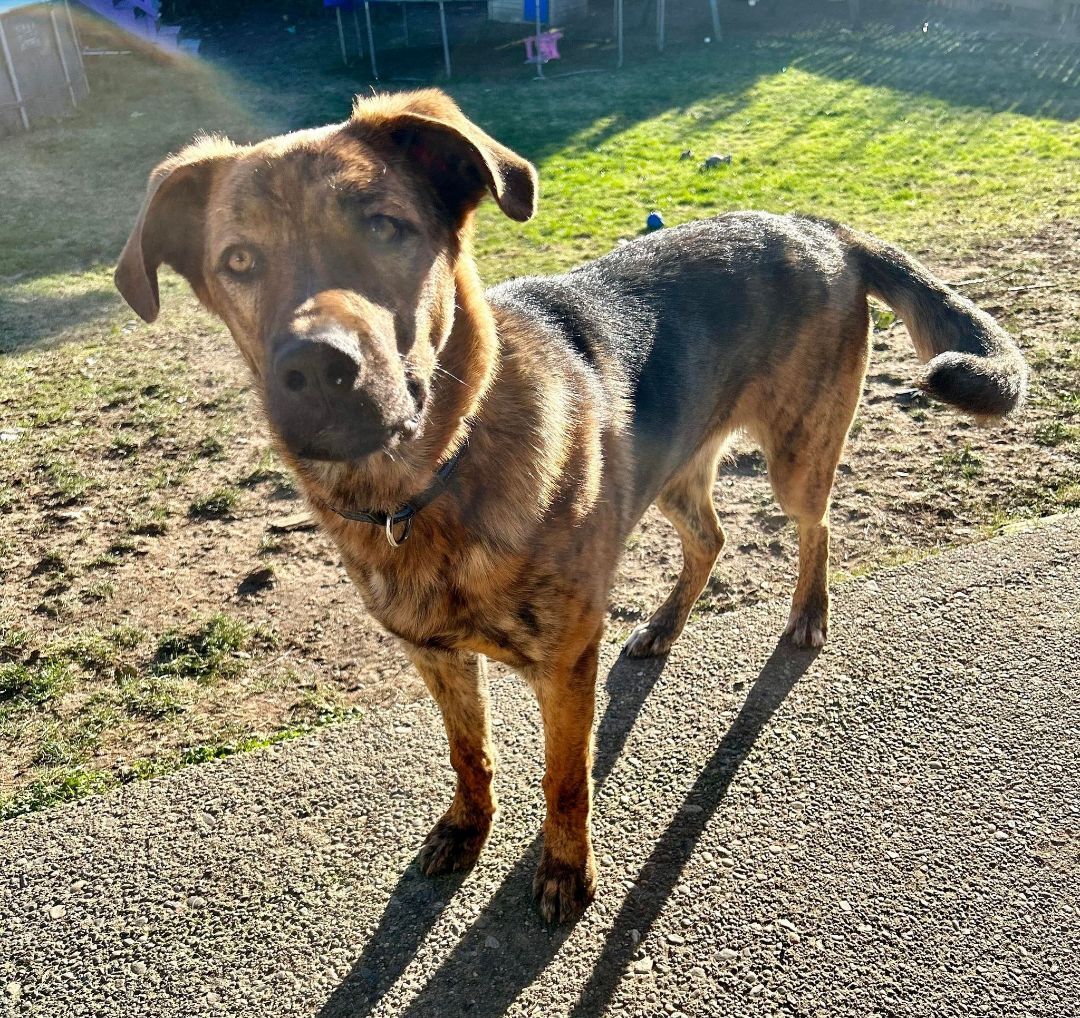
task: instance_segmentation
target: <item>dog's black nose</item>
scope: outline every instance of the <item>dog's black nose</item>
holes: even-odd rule
[[[301,338],[290,338],[280,346],[273,362],[273,373],[284,397],[309,400],[320,396],[332,405],[346,399],[353,390],[360,372],[359,354],[350,352],[331,342],[310,340]]]
[[[303,335],[292,332],[280,335],[271,352],[265,399],[268,416],[287,447],[302,458],[322,460],[351,460],[370,454],[409,430],[409,398],[384,379],[362,352],[357,335],[334,327]]]

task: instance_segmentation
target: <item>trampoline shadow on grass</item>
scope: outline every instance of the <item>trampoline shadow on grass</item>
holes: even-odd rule
[[[38,293],[19,294],[17,286],[0,286],[0,354],[15,353],[39,345],[47,344],[68,330],[106,317],[120,308],[120,299],[112,286],[104,284],[72,295],[45,295]]]

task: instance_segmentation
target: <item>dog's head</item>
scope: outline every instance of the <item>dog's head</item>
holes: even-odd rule
[[[455,265],[473,211],[487,193],[510,218],[525,222],[535,211],[537,181],[533,166],[471,124],[445,94],[431,90],[358,100],[349,121],[241,147],[217,138],[202,138],[153,171],[142,210],[117,266],[115,284],[139,316],[152,322],[159,312],[158,267],[166,263],[186,278],[201,301],[226,323],[257,380],[271,423],[290,452],[301,459],[350,461],[407,441],[420,431],[439,355],[451,332],[455,314]]]

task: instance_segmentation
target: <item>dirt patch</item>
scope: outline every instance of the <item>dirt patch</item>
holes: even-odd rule
[[[119,778],[242,740],[330,720],[349,710],[422,695],[422,686],[395,645],[367,616],[327,538],[297,525],[303,506],[268,446],[250,388],[228,337],[168,281],[173,311],[151,330],[122,317],[91,332],[67,330],[11,367],[22,376],[0,401],[0,500],[0,567],[4,591],[0,622],[0,667],[8,670],[8,694],[0,684],[0,796],[70,767]],[[1018,421],[987,431],[909,392],[917,364],[903,325],[880,318],[863,401],[837,479],[833,507],[833,564],[838,579],[982,538],[1015,517],[1044,515],[1080,506],[1080,295],[1080,221],[1062,221],[1030,238],[990,243],[975,262],[933,265],[1011,327],[1034,369],[1031,405]],[[763,598],[790,596],[797,563],[796,535],[772,499],[762,457],[746,444],[736,444],[718,479],[715,499],[729,542],[697,612],[715,615]],[[680,569],[679,544],[667,523],[652,509],[630,540],[613,598],[609,640],[619,641],[663,599]],[[239,626],[219,653],[230,667],[163,673],[159,661],[168,640],[204,631],[217,618]]]

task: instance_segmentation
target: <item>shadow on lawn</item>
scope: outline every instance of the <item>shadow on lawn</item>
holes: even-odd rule
[[[13,296],[11,290],[0,290],[0,354],[12,353],[40,343],[44,343],[68,329],[103,317],[116,310],[121,300],[113,287],[101,286],[70,296],[59,294],[52,296]]]
[[[1074,87],[1080,68],[1080,47],[1076,43],[979,35],[932,27],[928,34],[878,24],[859,34],[841,33],[836,23],[797,35],[733,35],[717,46],[674,43],[660,56],[647,45],[646,32],[628,56],[624,71],[613,71],[607,45],[568,47],[565,63],[550,69],[546,83],[531,79],[514,54],[514,68],[502,68],[489,50],[466,47],[458,61],[462,73],[448,86],[463,107],[493,135],[539,163],[559,151],[573,155],[574,146],[595,147],[646,120],[693,109],[700,127],[737,113],[751,103],[757,82],[793,67],[829,78],[891,88],[899,94],[896,115],[928,98],[989,113],[1010,112],[1065,121],[1080,119],[1080,90]],[[240,33],[208,48],[212,61],[170,70],[135,57],[109,67],[110,88],[96,90],[72,124],[43,129],[13,140],[9,185],[19,194],[15,170],[36,158],[69,190],[69,201],[55,211],[40,201],[17,201],[0,238],[18,246],[8,269],[32,275],[52,273],[74,253],[91,265],[105,252],[118,253],[141,200],[145,171],[197,129],[228,130],[231,118],[278,131],[324,123],[346,117],[352,95],[373,87],[352,68],[342,68],[318,37],[296,50],[289,62],[254,60]],[[4,329],[23,346],[45,340],[61,329],[41,302],[19,331]],[[109,303],[103,292],[56,302],[61,321],[69,325],[92,318]],[[117,124],[125,153],[118,172],[116,146],[105,127]],[[211,102],[227,85],[237,92],[233,103]],[[601,74],[559,78],[558,74],[599,67]],[[798,142],[807,125],[791,123],[791,141]],[[38,246],[27,246],[22,238],[40,234]]]
[[[484,111],[486,129],[538,161],[563,149],[573,136],[586,132],[588,146],[596,146],[645,120],[707,102],[707,120],[720,120],[745,108],[758,81],[791,67],[832,79],[894,90],[916,103],[925,98],[990,113],[1008,112],[1069,122],[1080,119],[1080,91],[1074,84],[1080,69],[1080,45],[1023,38],[1007,39],[939,30],[926,34],[877,26],[856,35],[825,30],[794,37],[770,36],[736,36],[715,49],[693,51],[678,61],[673,54],[645,56],[639,65],[603,78],[576,79],[603,83],[604,110],[594,112],[593,121],[603,125],[591,134],[582,118],[540,115],[525,123],[519,112],[495,103],[490,112]],[[536,106],[541,115],[551,109],[542,96]],[[582,105],[560,95],[573,111]]]
[[[782,643],[777,645],[755,680],[742,707],[686,798],[698,809],[678,813],[640,868],[648,876],[635,883],[606,936],[604,947],[572,1013],[580,1018],[601,1013],[616,991],[635,949],[631,928],[645,936],[658,917],[704,829],[721,804],[729,786],[766,724],[816,657],[816,652],[797,651]],[[532,900],[532,876],[539,859],[540,839],[535,839],[478,918],[401,1016],[415,1018],[467,1013],[478,1018],[501,1017],[523,989],[533,983],[569,937],[570,928],[552,930],[541,923]],[[430,907],[433,894],[450,899],[465,878],[459,875],[432,883],[419,877],[414,862],[400,879],[381,922],[352,971],[319,1012],[319,1018],[364,1018],[394,985],[425,940],[440,913]],[[598,728],[594,776],[599,787],[609,774],[644,703],[664,667],[665,659],[645,663],[619,658],[607,678],[610,701]],[[482,960],[489,936],[500,943],[498,966],[485,965]],[[478,981],[477,968],[485,969]]]

